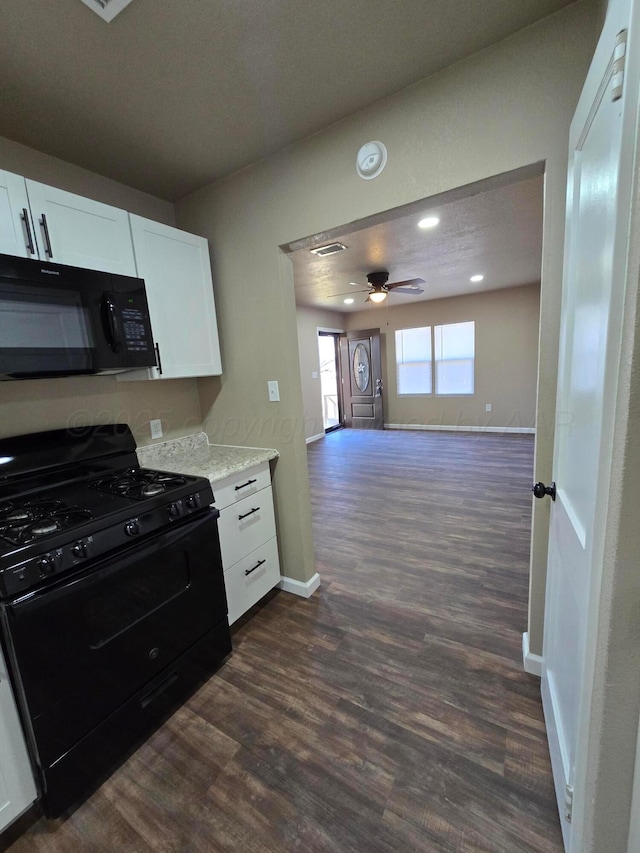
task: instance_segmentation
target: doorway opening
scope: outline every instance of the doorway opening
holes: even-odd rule
[[[334,431],[343,427],[342,403],[340,389],[339,342],[339,337],[337,333],[318,331],[318,337],[323,423],[325,434]]]

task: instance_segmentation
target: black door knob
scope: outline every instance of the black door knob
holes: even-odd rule
[[[543,498],[548,494],[554,502],[556,498],[556,486],[554,481],[548,486],[541,482],[537,482],[532,487],[532,491],[535,497],[539,499]]]

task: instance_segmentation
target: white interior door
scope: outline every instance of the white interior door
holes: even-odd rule
[[[630,202],[627,190],[631,176],[633,144],[625,136],[630,128],[627,118],[637,107],[627,98],[628,81],[624,82],[622,99],[618,97],[625,36],[630,35],[632,6],[637,9],[638,0],[612,0],[602,35],[571,126],[565,252],[554,465],[557,496],[551,510],[542,682],[542,693],[555,782],[566,850],[579,851],[580,832],[571,822],[572,802],[580,727],[587,707],[585,692],[589,685],[587,651],[597,612],[604,529],[608,501],[613,423],[616,396]]]

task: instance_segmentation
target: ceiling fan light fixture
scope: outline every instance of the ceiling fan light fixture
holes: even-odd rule
[[[388,294],[385,290],[380,289],[372,291],[369,295],[369,300],[375,303],[381,303],[385,301]]]

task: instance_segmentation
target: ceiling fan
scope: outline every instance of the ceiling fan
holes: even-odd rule
[[[425,283],[424,279],[416,278],[395,282],[389,282],[389,271],[373,271],[367,275],[368,291],[353,291],[356,292],[368,292],[366,302],[382,303],[387,297],[390,291],[415,295],[423,293],[425,291],[419,286]]]

